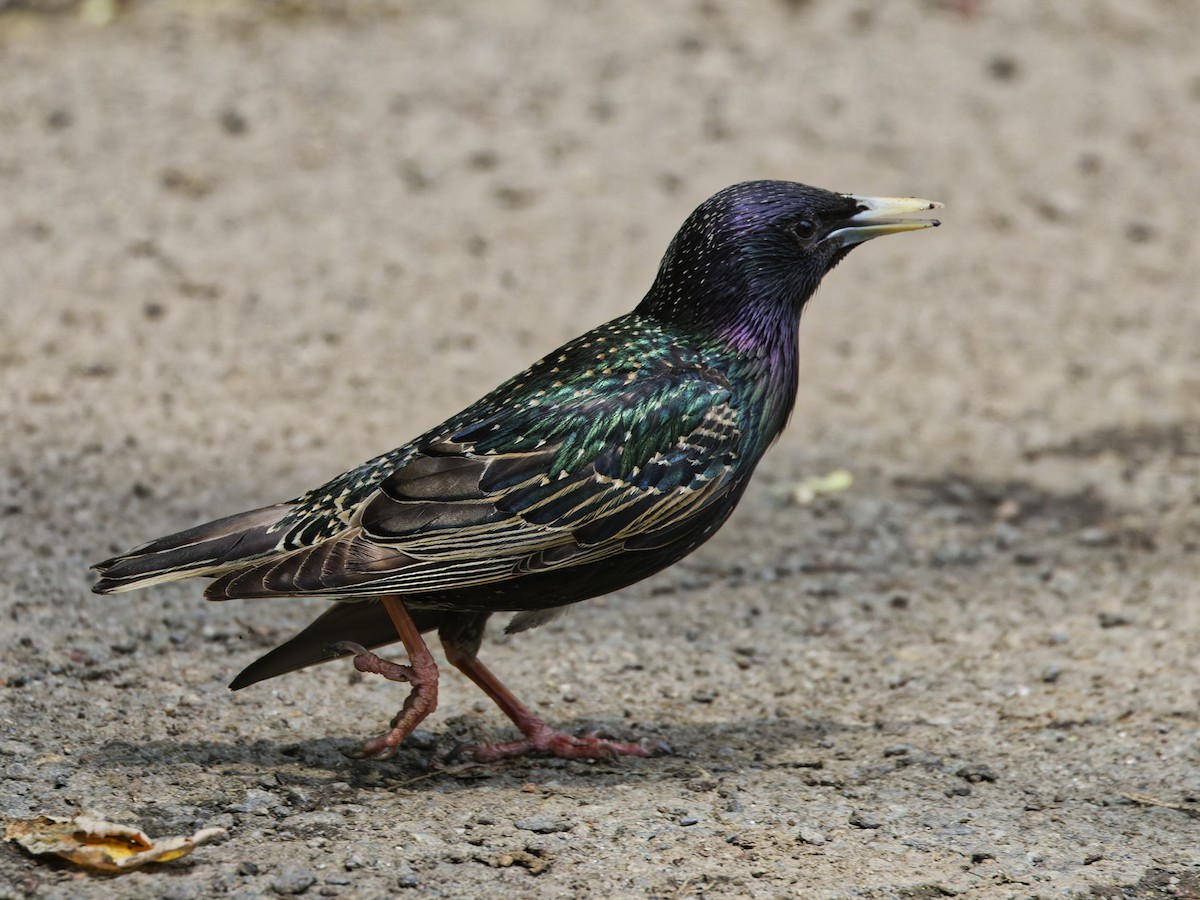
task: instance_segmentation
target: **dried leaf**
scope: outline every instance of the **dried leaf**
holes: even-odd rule
[[[10,820],[6,828],[6,839],[17,843],[33,855],[54,854],[91,871],[112,874],[118,874],[135,870],[148,863],[165,862],[186,856],[198,846],[226,834],[224,828],[205,828],[190,836],[176,836],[153,841],[142,831],[132,827],[104,821],[87,815],[82,815],[69,819],[45,816],[23,820]]]

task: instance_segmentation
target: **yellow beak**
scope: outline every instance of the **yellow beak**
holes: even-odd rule
[[[845,198],[854,202],[859,210],[848,219],[846,225],[831,232],[827,239],[835,240],[843,247],[851,246],[879,236],[940,226],[940,221],[936,219],[897,219],[892,216],[940,208],[944,205],[935,201],[913,198],[869,197],[847,194]]]

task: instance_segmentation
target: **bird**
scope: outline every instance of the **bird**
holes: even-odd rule
[[[195,576],[210,576],[206,599],[323,597],[331,605],[308,626],[252,663],[229,684],[233,690],[316,664],[352,655],[355,669],[409,685],[409,692],[389,727],[349,755],[386,760],[437,706],[439,668],[422,635],[436,631],[447,661],[481,689],[516,726],[520,739],[470,745],[463,752],[480,763],[532,754],[584,760],[671,752],[666,743],[557,731],[520,701],[478,657],[486,624],[493,613],[513,613],[505,632],[517,633],[545,624],[571,604],[622,589],[675,563],[713,536],[741,500],[756,466],[788,422],[797,396],[800,316],[822,280],[855,247],[875,237],[938,226],[938,219],[903,216],[942,206],[924,199],[837,193],[793,182],[762,180],[731,185],[698,205],[670,242],[650,288],[633,311],[593,328],[555,350],[428,432],[289,501],[239,513],[161,538],[95,565],[97,594],[115,593]],[[373,650],[400,641],[408,663],[382,658]]]

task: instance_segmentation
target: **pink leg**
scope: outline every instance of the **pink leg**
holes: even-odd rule
[[[524,735],[524,739],[511,742],[476,745],[464,748],[463,752],[479,762],[488,762],[537,752],[567,759],[612,758],[625,755],[643,757],[672,752],[670,747],[662,742],[624,743],[601,738],[593,734],[575,736],[553,730],[514,696],[484,664],[473,655],[443,640],[448,661],[461,671],[492,699]]]
[[[400,597],[384,596],[379,599],[389,615],[408,654],[410,665],[403,665],[383,659],[360,645],[347,641],[332,645],[336,648],[355,652],[354,665],[361,672],[381,675],[389,680],[412,684],[412,689],[401,709],[391,721],[389,731],[366,741],[358,751],[348,754],[355,758],[389,759],[399,745],[437,706],[439,673],[435,661]]]

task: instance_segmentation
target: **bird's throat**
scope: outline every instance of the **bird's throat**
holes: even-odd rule
[[[718,353],[725,358],[724,368],[737,387],[745,409],[753,410],[763,450],[773,441],[787,424],[797,398],[799,349],[799,315],[772,315],[769,309],[761,314],[736,321],[717,332]]]

